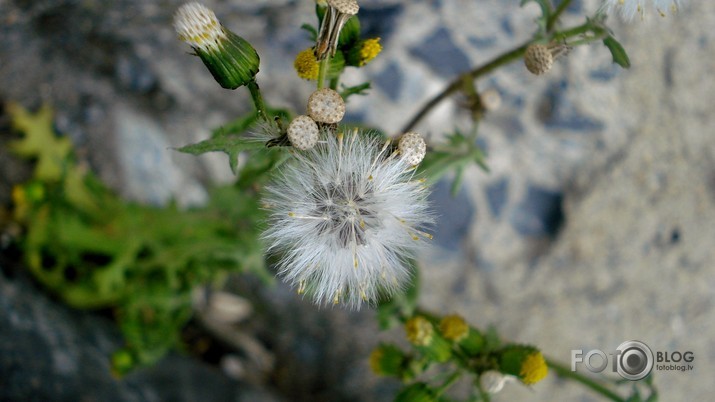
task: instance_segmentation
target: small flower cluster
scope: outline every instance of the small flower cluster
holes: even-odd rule
[[[318,36],[316,45],[299,52],[295,59],[294,67],[299,77],[308,80],[317,80],[320,60],[329,58],[329,70],[327,74],[328,79],[340,76],[346,66],[361,67],[373,60],[382,50],[379,38],[361,39],[360,34],[360,23],[356,15],[360,8],[354,0],[330,0],[322,4],[318,3],[318,12],[321,19],[321,26]]]
[[[482,392],[493,394],[499,392],[508,382],[519,381],[526,385],[532,385],[544,379],[548,372],[546,362],[541,353],[535,347],[515,344],[501,344],[498,339],[491,334],[485,334],[470,326],[461,316],[454,314],[439,318],[417,314],[405,320],[404,327],[406,338],[414,349],[414,353],[406,353],[394,345],[382,344],[372,351],[369,363],[373,371],[379,375],[396,377],[410,383],[435,364],[455,363],[449,366],[452,371],[456,366],[455,378],[465,374],[473,375]],[[435,400],[438,393],[436,389],[421,381],[417,381],[403,388],[396,401],[421,400],[430,401]]]

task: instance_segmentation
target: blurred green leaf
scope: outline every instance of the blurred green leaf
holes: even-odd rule
[[[70,154],[72,147],[69,138],[56,136],[54,131],[53,122],[54,113],[50,107],[46,105],[42,106],[36,113],[32,113],[14,103],[9,103],[6,110],[12,118],[12,125],[14,129],[23,133],[23,139],[9,143],[10,149],[17,154],[26,157],[32,157],[37,159],[34,175],[39,180],[55,181],[60,180],[66,161]]]
[[[617,40],[611,36],[607,36],[603,41],[604,45],[608,48],[611,53],[613,60],[613,62],[626,69],[631,66],[629,58],[625,50],[621,44]]]
[[[177,149],[180,152],[196,155],[200,155],[209,152],[224,152],[229,158],[230,167],[233,173],[237,175],[238,169],[238,156],[241,151],[260,149],[266,147],[263,143],[253,138],[249,138],[233,135],[221,135],[193,144],[187,145]]]
[[[347,87],[343,86],[340,92],[341,97],[346,100],[353,95],[367,95],[367,91],[371,89],[371,85],[368,81],[359,85]]]

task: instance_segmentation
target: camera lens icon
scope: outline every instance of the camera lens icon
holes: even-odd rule
[[[618,346],[617,351],[621,352],[617,356],[617,371],[623,378],[634,381],[639,380],[644,378],[652,371],[654,362],[654,357],[650,348],[645,344],[639,341],[632,340],[624,342]]]

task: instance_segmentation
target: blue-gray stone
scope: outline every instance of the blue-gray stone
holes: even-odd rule
[[[397,101],[401,92],[404,82],[399,66],[392,61],[389,65],[374,77],[373,81],[388,97],[391,101]]]
[[[605,124],[601,121],[583,114],[567,99],[566,94],[568,87],[568,83],[565,79],[551,84],[547,89],[543,97],[544,101],[539,108],[539,118],[548,129],[562,129],[576,131],[598,131],[603,129]]]
[[[529,185],[525,196],[515,209],[510,218],[510,222],[517,232],[524,236],[548,236],[552,237],[556,235],[564,220],[563,208],[562,204],[564,195],[560,192],[531,185]]]
[[[485,188],[488,204],[493,216],[499,218],[504,208],[508,202],[509,188],[508,189],[509,182],[508,178],[505,177],[495,182],[490,184]]]
[[[433,211],[440,211],[432,232],[434,236],[434,243],[446,249],[453,251],[459,250],[461,241],[467,235],[473,217],[475,213],[475,207],[463,187],[454,198],[451,196],[451,182],[447,180],[441,180],[432,188],[432,192],[429,198]]]
[[[117,325],[104,316],[67,307],[41,292],[20,267],[8,267],[4,258],[0,259],[0,401],[100,401],[115,402],[166,401],[252,401],[275,402],[279,399],[244,383],[230,380],[219,371],[190,357],[171,354],[152,367],[138,370],[120,379],[111,374],[109,356],[123,345]]]
[[[117,60],[115,68],[115,73],[121,85],[130,91],[141,93],[148,93],[157,88],[158,82],[158,78],[147,61],[132,55],[122,55]]]
[[[403,6],[399,4],[395,4],[382,7],[375,7],[361,6],[359,14],[361,29],[361,36],[365,38],[381,37],[383,44],[389,40],[395,28],[395,23],[399,18],[403,11]]]
[[[501,27],[504,32],[505,33],[510,37],[514,36],[514,31],[512,25],[511,18],[510,16],[506,16],[502,18],[501,23]]]
[[[581,14],[583,9],[583,5],[581,0],[573,0],[569,6],[567,8],[567,12],[574,14]]]
[[[467,56],[453,41],[449,32],[446,28],[440,27],[416,46],[410,48],[410,54],[426,64],[437,74],[446,77],[451,78],[455,75],[469,70],[471,63]]]
[[[470,36],[467,41],[476,48],[479,49],[483,49],[493,47],[497,40],[496,36],[483,36],[485,37]]]
[[[612,63],[608,65],[594,70],[589,73],[590,78],[599,81],[606,82],[611,80],[616,77],[621,69],[618,65]]]

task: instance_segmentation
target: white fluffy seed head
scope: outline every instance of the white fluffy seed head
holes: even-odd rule
[[[318,141],[319,129],[315,121],[307,115],[300,115],[293,119],[289,125],[287,131],[288,138],[293,146],[294,147],[301,150],[307,150],[313,148]]]
[[[177,10],[174,16],[173,24],[180,40],[184,41],[195,48],[210,49],[217,49],[220,41],[226,38],[226,35],[214,12],[198,2],[191,2],[183,5]]]
[[[403,159],[404,159],[412,166],[418,165],[424,158],[426,154],[426,143],[420,134],[415,132],[407,132],[400,137],[398,144],[398,149]]]
[[[479,378],[481,388],[486,392],[490,394],[495,394],[501,391],[506,383],[516,380],[513,376],[507,375],[495,370],[489,370],[481,374]]]
[[[414,171],[408,163],[390,152],[389,142],[383,143],[374,136],[357,132],[335,135],[327,130],[321,130],[318,143],[314,148],[295,154],[282,168],[267,187],[264,201],[269,213],[267,228],[263,235],[268,247],[267,252],[280,257],[277,267],[280,276],[302,293],[309,293],[317,304],[344,304],[357,309],[363,303],[375,303],[381,296],[390,296],[404,287],[411,277],[408,261],[431,235],[421,231],[422,225],[431,222],[427,200],[428,191],[423,181],[414,179]]]
[[[345,14],[349,15],[353,15],[357,14],[359,10],[359,6],[356,0],[328,0],[328,4],[339,12]]]
[[[528,71],[536,75],[541,75],[549,71],[553,64],[553,56],[550,50],[547,46],[540,44],[532,44],[527,47],[524,56],[524,62]]]
[[[329,88],[323,88],[314,92],[313,92],[309,98],[307,108],[308,115],[317,122],[328,123],[337,123],[343,119],[345,112],[345,103],[339,93]]]

